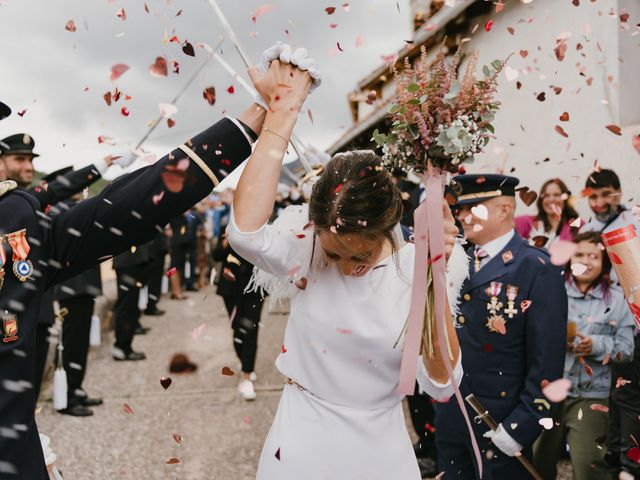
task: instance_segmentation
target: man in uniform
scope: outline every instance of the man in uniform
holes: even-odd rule
[[[33,185],[34,171],[33,160],[39,156],[34,150],[35,141],[28,133],[18,133],[7,137],[1,141],[0,162],[4,164],[6,179],[15,181],[20,189],[26,190],[38,200],[42,211],[46,211],[58,203],[66,200],[99,180],[109,167],[115,163],[126,169],[135,159],[134,154],[128,154],[118,157],[107,157],[77,171],[70,167],[65,167],[45,175],[39,185]],[[36,401],[39,396],[49,350],[49,330],[54,322],[53,300],[52,291],[46,291],[42,297],[36,336],[36,373],[34,386]],[[86,399],[86,403],[92,403],[92,399]]]
[[[460,388],[463,398],[472,393],[499,424],[498,430],[490,433],[484,423],[474,423],[474,434],[480,448],[483,465],[483,478],[487,480],[526,479],[531,477],[514,457],[519,452],[530,458],[532,445],[542,429],[538,420],[550,416],[550,404],[541,392],[544,383],[562,378],[566,341],[567,298],[560,270],[551,264],[549,255],[544,251],[531,246],[514,231],[515,189],[519,179],[500,175],[462,175],[455,178],[458,185],[457,217],[469,242],[470,276],[462,286],[460,312],[456,319],[464,372]],[[446,472],[446,479],[478,479],[471,441],[461,412],[455,400],[436,405],[436,438],[439,467]],[[470,418],[476,415],[472,408],[466,407]]]

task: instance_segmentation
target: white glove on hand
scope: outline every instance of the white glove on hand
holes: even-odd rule
[[[490,430],[485,433],[483,437],[488,438],[493,442],[495,446],[499,448],[502,452],[511,457],[522,451],[523,447],[504,429],[502,424],[499,425],[496,431]]]
[[[137,155],[131,151],[120,153],[119,158],[114,159],[112,164],[118,165],[124,169],[131,165],[137,158]]]
[[[317,63],[313,58],[309,57],[307,49],[303,48],[298,48],[294,51],[290,45],[279,41],[272,46],[262,52],[258,66],[258,70],[263,73],[267,72],[272,61],[277,60],[283,63],[290,63],[298,67],[300,70],[307,71],[314,81],[309,91],[309,94],[322,83],[321,75],[317,67]],[[266,108],[266,103],[259,95],[255,102]]]

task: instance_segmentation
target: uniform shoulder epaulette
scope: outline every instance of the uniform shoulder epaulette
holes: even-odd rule
[[[7,180],[5,181],[1,181],[0,184],[0,197],[4,196],[7,193],[17,188],[17,184],[15,181],[11,180]]]

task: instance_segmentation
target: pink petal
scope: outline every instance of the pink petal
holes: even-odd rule
[[[542,391],[546,398],[552,402],[557,403],[563,401],[567,396],[569,390],[571,386],[571,382],[567,379],[558,379],[546,385],[542,390]]]

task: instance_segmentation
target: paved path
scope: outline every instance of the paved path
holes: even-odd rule
[[[42,403],[36,417],[40,430],[51,436],[65,480],[146,480],[173,479],[196,480],[254,480],[261,449],[276,409],[283,384],[273,362],[279,352],[287,316],[280,314],[268,314],[266,305],[263,312],[256,370],[258,399],[253,402],[244,402],[237,393],[238,376],[222,376],[221,371],[225,365],[237,372],[238,365],[232,345],[231,332],[222,302],[211,287],[205,291],[191,294],[186,302],[163,300],[160,306],[168,312],[163,317],[142,317],[142,324],[153,329],[148,335],[135,337],[134,349],[147,353],[147,360],[140,362],[115,362],[110,355],[111,336],[91,352],[85,387],[91,395],[105,398],[105,405],[94,408],[95,416],[87,418],[73,418],[56,413],[49,402]],[[170,375],[167,370],[170,359],[175,352],[185,352],[199,367],[195,373],[184,375]],[[159,382],[162,376],[171,376],[172,383],[166,391]],[[180,445],[173,439],[174,433],[183,437]],[[170,458],[180,459],[179,464],[166,464]],[[125,403],[133,409],[133,413],[124,412]]]

